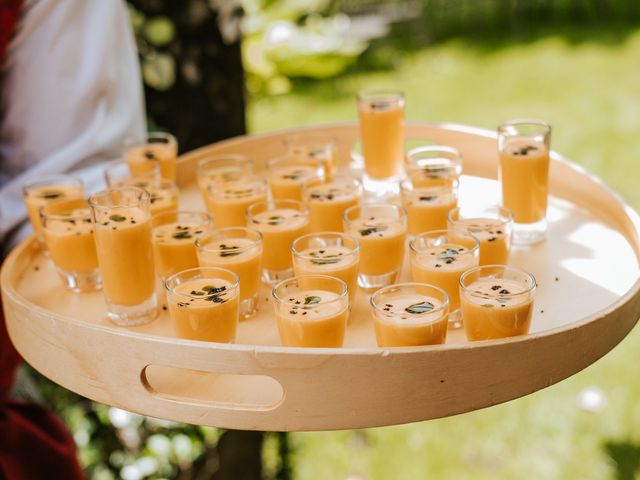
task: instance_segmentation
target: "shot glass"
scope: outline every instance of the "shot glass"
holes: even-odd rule
[[[458,150],[450,146],[438,145],[424,145],[412,149],[408,151],[405,157],[405,170],[412,183],[415,188],[432,187],[448,187],[451,189],[457,189],[459,182],[459,178],[462,171],[462,158]]]
[[[220,155],[215,155],[207,156],[199,160],[197,165],[196,174],[198,186],[202,196],[205,197],[208,186],[218,181],[224,181],[236,179],[241,176],[252,174],[253,168],[253,162],[248,158],[243,155],[237,154],[224,154]]]
[[[447,293],[442,289],[429,284],[415,283],[402,283],[385,287],[375,292],[370,299],[372,309],[377,342],[379,347],[397,347],[441,344],[445,343],[448,325],[449,299]]]
[[[290,246],[294,240],[308,232],[309,226],[309,210],[303,203],[293,200],[276,199],[272,201],[263,201],[254,204],[247,209],[247,224],[261,233],[263,237],[264,254],[263,259],[263,282],[272,285],[293,275]]]
[[[53,175],[26,182],[23,186],[23,198],[27,209],[28,217],[35,233],[41,245],[44,245],[43,227],[41,222],[40,213],[40,208],[44,206],[50,202],[64,199],[83,198],[84,194],[84,186],[80,180],[70,175]]]
[[[239,317],[239,280],[236,274],[228,270],[220,268],[203,267],[190,269],[179,272],[168,278],[165,283],[169,311],[177,338],[222,343],[233,343],[235,339]]]
[[[347,176],[334,176],[331,180],[316,178],[306,181],[303,186],[303,198],[310,210],[311,231],[321,232],[326,231],[341,232],[343,228],[343,220],[342,216],[345,210],[360,203],[362,196],[362,184],[357,180]]]
[[[174,181],[160,178],[159,180],[155,175],[150,174],[146,176],[124,178],[109,186],[109,188],[115,188],[132,187],[142,189],[148,192],[150,197],[150,216],[155,217],[164,213],[170,213],[178,210],[180,197],[178,188]]]
[[[302,158],[289,155],[272,159],[267,164],[267,178],[273,199],[288,199],[302,201],[302,185],[308,180],[314,178],[324,178],[324,165],[322,161],[313,159]]]
[[[72,199],[52,201],[41,208],[40,212],[46,245],[53,263],[65,286],[75,292],[81,292],[101,289],[101,277],[98,265],[91,212],[88,202],[84,199]]]
[[[547,225],[546,215],[548,195],[548,182],[551,127],[544,121],[526,120],[512,120],[501,125],[498,130],[499,174],[502,193],[502,205],[512,211],[514,222],[513,244],[527,245],[543,241],[546,235]]]
[[[401,177],[403,164],[404,150],[404,112],[405,100],[402,92],[393,90],[369,90],[358,93],[358,107],[360,127],[360,132],[364,161],[365,175],[363,179],[365,190],[378,195],[384,194],[389,188],[388,184],[393,183]]]
[[[160,278],[165,279],[179,271],[199,267],[195,242],[211,228],[211,218],[207,213],[191,211],[172,211],[158,214],[152,217],[152,233],[153,255],[156,273]]]
[[[147,134],[144,142],[140,143],[131,143],[127,145],[125,157],[133,177],[144,176],[158,161],[160,165],[162,179],[175,180],[176,176],[177,153],[178,147],[176,138],[168,132],[152,132]]]
[[[168,213],[177,211],[179,207],[179,190],[174,181],[164,179],[156,184],[148,185],[147,190],[150,195],[150,212],[154,217],[163,213]]]
[[[160,165],[159,161],[149,161],[143,173],[136,177],[132,173],[127,162],[117,160],[108,163],[103,172],[104,179],[108,188],[116,188],[124,186],[135,186],[135,182],[143,182],[146,184],[158,183],[162,179]]]
[[[456,329],[461,328],[462,324],[459,310],[460,304],[458,281],[463,272],[478,265],[479,255],[479,241],[469,233],[443,230],[421,233],[410,241],[410,261],[413,282],[426,283],[436,286],[446,291],[449,297],[449,328]]]
[[[107,317],[117,325],[128,326],[143,324],[151,321],[157,316],[157,300],[155,290],[155,276],[152,249],[152,234],[151,219],[149,211],[150,199],[149,193],[144,190],[133,187],[127,187],[98,192],[89,198],[92,213],[98,261],[103,281],[103,291],[107,305]]]
[[[448,228],[453,231],[469,232],[478,239],[480,247],[479,254],[479,265],[503,265],[508,263],[510,251],[513,226],[513,219],[509,209],[497,206],[487,206],[485,207],[459,207],[451,210],[448,214]]]
[[[406,212],[404,208],[393,204],[375,204],[371,203],[352,207],[345,211],[343,217],[345,233],[350,234],[360,242],[360,261],[358,279],[359,286],[366,289],[379,288],[395,282],[403,263],[405,247],[406,227]]]
[[[426,186],[416,187],[413,183],[411,179],[406,179],[401,182],[400,186],[402,203],[407,212],[408,231],[409,235],[416,235],[427,231],[436,230],[447,229],[447,216],[450,210],[456,207],[458,199],[457,189],[445,185],[439,186]]]
[[[530,330],[536,286],[536,281],[533,275],[519,268],[499,265],[491,265],[473,268],[464,273],[460,278],[460,291],[462,315],[466,336],[469,341],[473,341],[508,337],[527,334]]]
[[[239,277],[240,285],[240,318],[248,318],[257,311],[259,290],[261,282],[262,268],[263,242],[261,233],[253,229],[241,227],[227,227],[212,231],[197,240],[196,245],[198,259],[200,267],[215,267],[224,268],[234,272]]]
[[[274,287],[272,293],[274,300],[275,315],[282,345],[294,347],[338,348],[343,346],[349,307],[348,287],[343,281],[337,278],[323,275],[306,275],[285,280]]]
[[[353,304],[358,287],[357,282],[360,257],[360,249],[359,242],[352,236],[336,232],[323,232],[304,235],[296,239],[291,246],[293,257],[294,276],[311,275],[327,275],[338,278],[345,282],[349,289],[349,302]]]
[[[321,161],[324,167],[325,174],[330,177],[337,171],[337,139],[330,135],[318,132],[301,132],[301,133],[289,135],[285,137],[284,143],[287,150],[290,155],[296,158],[307,160]]]
[[[204,199],[207,209],[212,215],[217,228],[237,226],[246,227],[246,209],[254,203],[266,200],[267,196],[267,184],[263,177],[255,175],[241,175],[230,179],[221,179],[209,185],[206,189]]]

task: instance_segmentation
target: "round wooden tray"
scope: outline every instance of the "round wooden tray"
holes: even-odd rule
[[[551,168],[550,228],[548,241],[529,249],[515,249],[510,262],[533,272],[539,283],[531,334],[511,339],[466,343],[462,332],[451,332],[444,346],[389,349],[377,348],[367,304],[369,293],[358,291],[343,349],[303,349],[280,347],[268,287],[262,287],[259,315],[240,324],[237,343],[229,345],[175,339],[166,310],[153,324],[135,328],[118,328],[107,322],[101,292],[78,295],[65,291],[50,264],[31,239],[16,247],[2,268],[1,285],[8,329],[14,344],[29,363],[50,379],[91,399],[139,413],[188,423],[239,429],[297,431],[371,427],[436,418],[478,409],[520,397],[555,383],[583,369],[614,347],[634,326],[640,314],[640,222],[636,213],[598,179],[554,153]],[[497,152],[494,133],[462,126],[408,123],[406,137],[453,145],[462,151],[465,169],[460,191],[461,203],[497,201]],[[262,171],[267,160],[284,152],[283,138],[292,131],[235,138],[190,153],[180,158],[178,182],[182,191],[182,207],[203,208],[194,183],[196,160],[209,153],[242,152],[254,160],[257,171]],[[339,164],[345,168],[358,135],[357,122],[313,127],[339,139]]]

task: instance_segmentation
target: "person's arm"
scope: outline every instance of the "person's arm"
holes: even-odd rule
[[[145,128],[143,95],[136,47],[125,4],[119,0],[39,0],[25,2],[22,17],[5,58],[0,106],[0,240],[26,216],[20,187],[26,180],[49,174],[73,171],[96,162],[120,156],[125,139],[142,139]]]

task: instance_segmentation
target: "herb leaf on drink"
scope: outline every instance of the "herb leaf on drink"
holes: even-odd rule
[[[409,306],[409,307],[405,308],[405,311],[411,314],[422,314],[433,310],[434,306],[431,302],[427,301],[423,301]]]

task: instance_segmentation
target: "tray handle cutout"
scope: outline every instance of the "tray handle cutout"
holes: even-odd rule
[[[270,411],[276,409],[284,399],[284,390],[281,384],[272,377],[261,375],[235,374],[186,369],[163,365],[151,364],[143,368],[140,375],[141,382],[144,387],[151,395],[162,399],[180,403],[194,404],[222,409],[256,411]]]

